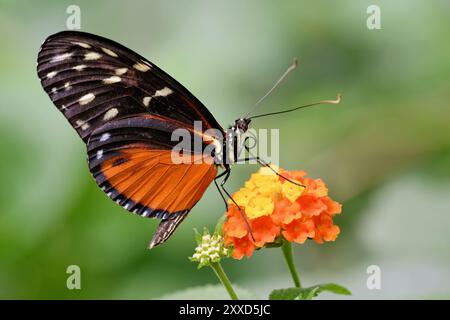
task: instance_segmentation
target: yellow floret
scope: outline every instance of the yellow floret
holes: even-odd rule
[[[286,181],[282,184],[281,188],[281,192],[283,196],[292,202],[294,202],[301,195],[304,190],[304,187],[300,186],[297,185],[288,181]],[[299,182],[294,180],[294,182]]]
[[[266,215],[270,215],[273,211],[274,207],[274,196],[282,191],[282,185],[277,175],[269,168],[263,167],[256,173],[252,174],[249,180],[245,183],[245,187],[241,189],[233,195],[233,199],[241,206],[244,207],[247,215],[251,219]],[[230,198],[227,203],[231,204],[233,203]],[[278,166],[273,169],[278,170]]]
[[[263,216],[272,214],[274,207],[274,200],[270,197],[259,195],[252,198],[252,200],[245,208],[247,216],[251,219],[255,219],[255,218]]]

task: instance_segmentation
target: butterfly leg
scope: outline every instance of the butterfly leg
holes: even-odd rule
[[[230,175],[231,171],[230,167],[227,167],[225,172],[216,177],[216,178],[224,176],[220,184],[220,186],[224,192],[233,203],[238,209],[245,223],[251,237],[254,242],[255,240],[251,227],[242,209],[239,205],[233,198],[230,193],[226,190],[224,186]],[[228,210],[228,204],[226,204],[227,208]]]
[[[227,172],[228,171],[224,171],[214,178],[214,183],[218,191],[224,202],[226,208],[226,212],[228,209],[228,205],[227,201],[224,196],[218,183],[217,180],[224,176]]]

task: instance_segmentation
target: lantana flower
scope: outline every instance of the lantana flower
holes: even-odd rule
[[[326,241],[335,241],[340,231],[339,227],[333,224],[333,217],[341,212],[341,205],[328,196],[328,190],[324,182],[320,179],[314,179],[307,177],[305,171],[289,171],[277,168],[270,166],[280,174],[278,175],[269,168],[263,167],[248,180],[243,188],[233,194],[233,198],[245,215],[251,229],[251,234],[239,209],[230,199],[229,206],[223,226],[224,245],[233,247],[232,256],[236,259],[242,259],[243,255],[249,258],[256,249],[286,241],[298,243],[304,243],[307,239],[311,239],[320,244]]]

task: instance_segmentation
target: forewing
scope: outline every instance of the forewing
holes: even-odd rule
[[[86,142],[93,131],[109,121],[142,113],[150,113],[165,116],[191,126],[195,120],[202,121],[203,127],[221,129],[218,123],[204,105],[179,83],[163,71],[138,54],[114,41],[84,32],[64,31],[51,36],[44,41],[38,56],[38,75],[41,80],[42,86],[58,109],[62,112],[76,130],[82,139]]]

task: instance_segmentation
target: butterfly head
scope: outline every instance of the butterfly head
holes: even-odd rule
[[[251,119],[244,118],[240,118],[236,120],[235,121],[234,127],[237,131],[238,130],[243,133],[244,133],[248,130]]]

